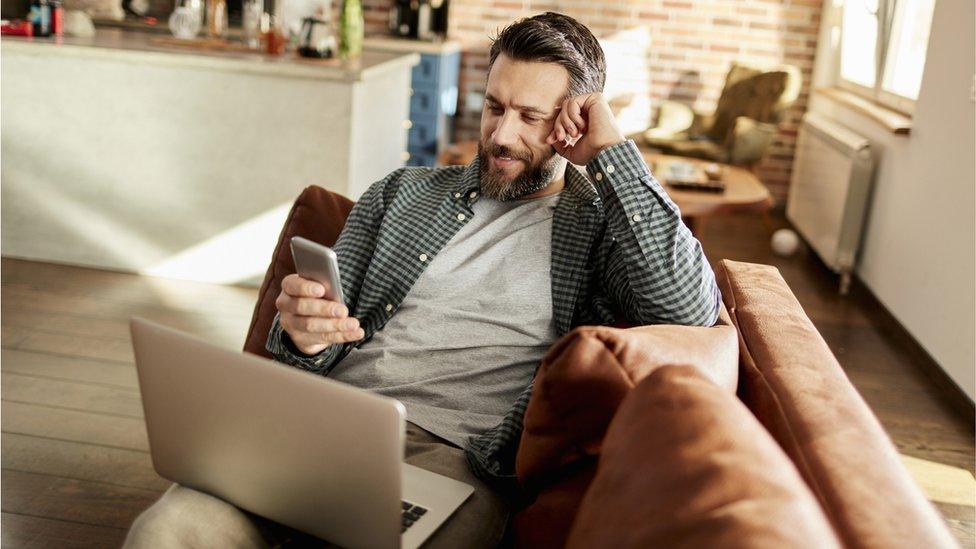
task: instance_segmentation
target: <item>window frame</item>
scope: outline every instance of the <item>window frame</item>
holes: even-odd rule
[[[834,82],[837,87],[856,94],[894,111],[910,116],[914,114],[916,100],[885,90],[883,85],[888,67],[887,58],[889,43],[894,17],[894,12],[897,0],[878,0],[878,11],[875,15],[878,21],[878,27],[875,57],[875,79],[874,86],[870,87],[845,79],[842,75],[841,64],[844,41],[843,22],[844,12],[853,0],[845,0],[840,8],[839,39],[834,54]]]

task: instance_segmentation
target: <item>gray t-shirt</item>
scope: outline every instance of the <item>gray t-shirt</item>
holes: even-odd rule
[[[331,378],[402,401],[407,411],[409,421],[459,446],[466,446],[466,439],[498,424],[507,410],[533,378],[536,367],[557,336],[553,316],[550,273],[552,217],[559,198],[558,194],[541,198],[503,202],[481,197],[472,206],[474,215],[430,263],[405,298],[399,310],[370,341],[351,351],[330,374]]]

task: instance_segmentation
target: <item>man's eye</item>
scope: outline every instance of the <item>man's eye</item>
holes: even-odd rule
[[[489,105],[488,108],[489,112],[493,114],[500,114],[504,111],[503,110],[502,108],[496,105]]]
[[[533,124],[538,122],[542,119],[540,119],[536,117],[527,116],[523,116],[523,120],[524,120],[528,123]]]

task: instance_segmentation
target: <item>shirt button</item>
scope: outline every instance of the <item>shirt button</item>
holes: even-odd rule
[[[453,194],[455,198],[459,198],[461,197],[461,193],[457,192]]]
[[[385,306],[385,310],[388,312],[392,311],[393,307],[393,305],[392,304],[388,304]]]
[[[463,213],[458,213],[457,216],[456,216],[459,221],[463,221],[467,218],[466,217]]]
[[[472,191],[469,195],[469,198],[474,199],[472,198],[476,198],[478,194],[476,191]]]
[[[613,165],[612,164],[606,166],[605,170],[607,174],[611,174],[614,173],[615,169]]]
[[[419,256],[419,260],[422,262],[426,262],[428,258],[428,255],[424,253],[421,253]]]
[[[632,217],[633,221],[638,222],[642,219],[642,216],[639,214],[634,214]]]
[[[603,174],[599,172],[598,171],[595,175],[595,179],[598,181],[602,181],[603,177]]]

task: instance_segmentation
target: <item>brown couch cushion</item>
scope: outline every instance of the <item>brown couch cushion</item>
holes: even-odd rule
[[[696,366],[716,383],[733,393],[737,383],[738,346],[736,332],[729,323],[727,312],[723,311],[719,323],[713,327],[696,327],[669,325],[653,325],[624,329],[596,326],[578,327],[556,342],[545,355],[535,378],[533,393],[524,417],[524,427],[516,463],[517,476],[524,483],[528,483],[582,457],[597,455],[606,428],[626,394],[638,383],[655,369],[668,364],[684,364]]]
[[[739,332],[741,352],[741,374],[739,396],[792,459],[822,505],[844,544],[856,547],[950,547],[955,545],[947,528],[900,461],[894,446],[774,267],[723,260],[715,269],[725,303]]]
[[[351,200],[317,186],[309,186],[303,191],[294,204],[282,229],[268,269],[260,290],[243,350],[261,356],[272,358],[265,348],[269,330],[277,311],[275,301],[280,291],[280,285],[282,278],[296,271],[290,248],[290,237],[298,235],[328,246],[333,246],[339,235],[354,204]]]
[[[515,547],[530,549],[563,548],[581,502],[596,472],[596,457],[559,470],[557,476],[547,479],[545,490],[539,493],[534,501],[515,515],[512,520],[511,527]]]
[[[820,507],[788,458],[740,401],[689,366],[664,366],[654,371],[628,395],[608,429],[595,478],[585,496],[568,539],[568,548],[612,547],[616,548],[661,547],[675,548],[724,547],[839,547],[838,541]]]
[[[513,523],[514,536],[520,547],[561,547],[593,472],[593,468],[604,434],[620,403],[638,382],[656,369],[667,364],[690,364],[697,367],[731,394],[736,388],[738,354],[737,339],[727,314],[723,309],[718,326],[709,328],[662,325],[620,329],[594,326],[578,328],[563,337],[548,351],[536,376],[533,395],[525,415],[524,428],[516,461],[517,476],[530,492],[542,489],[536,499],[516,516]]]

